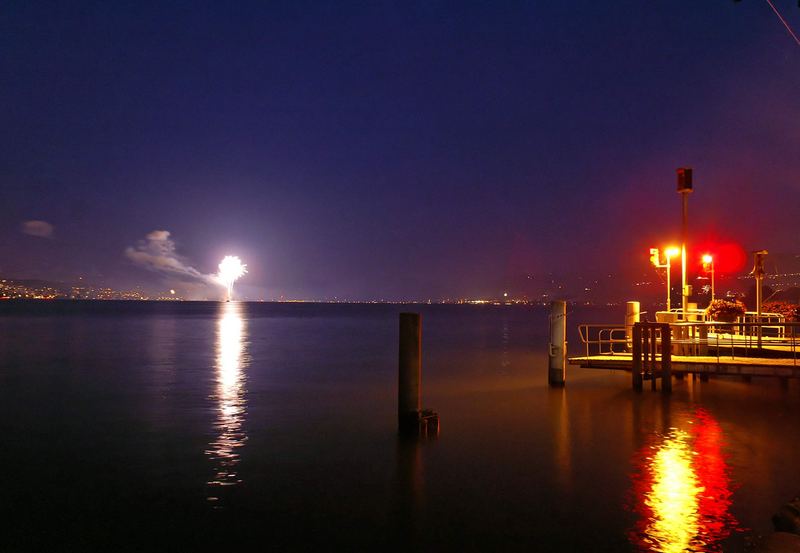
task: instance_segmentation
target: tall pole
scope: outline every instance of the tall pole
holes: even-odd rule
[[[764,257],[768,254],[767,250],[754,251],[754,266],[753,273],[755,278],[756,288],[756,322],[761,323],[762,317],[762,312],[763,290],[762,290],[764,274]],[[762,345],[762,328],[760,324],[757,324],[757,345],[760,349]]]
[[[667,254],[666,267],[666,286],[667,290],[666,301],[666,310],[669,312],[671,309],[671,288],[670,279],[671,267],[670,258]]]
[[[687,282],[687,254],[686,252],[688,236],[688,193],[682,191],[681,195],[682,199],[682,226],[681,249],[681,256],[682,308],[682,320],[686,322],[687,318],[688,291]]]
[[[715,298],[715,280],[714,261],[712,257],[711,266],[711,301],[713,302]]]
[[[757,313],[756,322],[761,323],[762,313],[762,281],[764,275],[757,273],[755,277],[756,283],[756,295]],[[762,329],[760,323],[757,328],[758,331],[757,336],[757,347],[761,349],[762,343]]]
[[[687,318],[687,309],[690,290],[687,281],[687,253],[686,253],[688,238],[688,195],[693,191],[692,174],[692,168],[677,168],[677,191],[681,194],[682,200],[682,226],[681,249],[682,283],[681,291],[682,303],[682,318],[685,322]]]

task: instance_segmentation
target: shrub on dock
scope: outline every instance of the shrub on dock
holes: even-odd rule
[[[736,318],[744,315],[746,311],[746,306],[740,301],[736,300],[714,299],[706,309],[707,319],[715,321],[734,322]]]
[[[765,302],[762,307],[762,312],[775,313],[784,316],[787,322],[795,322],[800,321],[800,305],[788,302],[780,301],[776,301],[772,302]]]

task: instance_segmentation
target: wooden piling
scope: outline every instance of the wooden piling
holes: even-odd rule
[[[551,386],[558,386],[563,387],[565,384],[565,378],[567,354],[566,331],[566,301],[551,301],[550,326],[549,361],[548,381]]]
[[[634,391],[642,391],[643,386],[642,373],[642,329],[640,324],[634,324],[632,334],[633,334],[632,353],[632,383]]]
[[[416,432],[419,426],[421,407],[421,386],[422,332],[421,315],[417,313],[400,313],[399,320],[399,363],[398,386],[398,423],[400,431],[404,433],[412,431]]]
[[[656,328],[651,326],[648,329],[650,353],[650,362],[649,369],[651,380],[651,390],[656,391],[656,355],[657,351]]]
[[[672,390],[671,347],[671,330],[670,325],[666,324],[661,326],[661,365],[662,372],[661,376],[662,380],[662,393],[666,394],[670,394]]]

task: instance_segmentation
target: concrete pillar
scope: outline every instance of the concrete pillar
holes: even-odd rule
[[[636,301],[628,301],[626,304],[625,327],[625,333],[627,345],[627,350],[631,352],[632,346],[633,325],[638,322],[640,322],[640,302]]]
[[[549,363],[548,381],[551,386],[565,386],[565,376],[567,348],[566,337],[566,301],[551,301],[550,326]]]
[[[398,423],[401,431],[413,431],[418,429],[421,409],[421,386],[422,334],[421,315],[417,313],[400,313],[399,320],[399,367],[398,390]]]

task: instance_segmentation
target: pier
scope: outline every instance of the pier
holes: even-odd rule
[[[569,365],[593,369],[630,371],[634,389],[642,389],[643,382],[650,381],[653,390],[660,379],[662,391],[670,392],[672,377],[682,378],[688,374],[699,376],[705,381],[710,375],[723,376],[800,378],[800,363],[798,359],[800,323],[784,321],[779,315],[764,314],[762,322],[753,322],[746,317],[730,322],[697,320],[676,322],[636,322],[631,326],[624,325],[582,324],[578,326],[583,355],[567,357]],[[696,319],[702,319],[702,313],[696,313]]]

